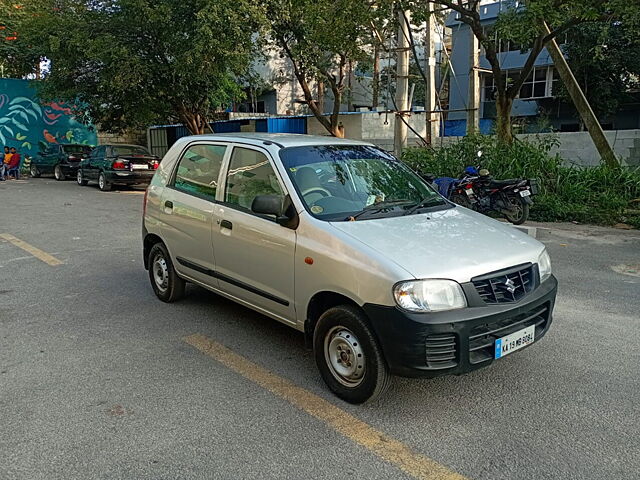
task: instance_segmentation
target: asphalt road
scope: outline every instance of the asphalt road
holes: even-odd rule
[[[637,479],[640,467],[640,276],[618,273],[640,263],[640,233],[563,225],[541,235],[549,250],[561,288],[550,333],[539,343],[472,374],[428,380],[397,379],[386,397],[358,408],[338,400],[325,389],[300,333],[201,289],[189,286],[185,300],[168,306],[155,299],[142,264],[140,235],[142,191],[102,193],[95,188],[43,178],[0,183],[0,234],[9,234],[0,239],[0,479],[199,479],[430,478],[419,471],[431,462],[447,469],[439,478],[456,478],[453,472],[474,479]],[[210,357],[184,340],[193,335],[202,335],[251,362],[245,371]],[[63,262],[53,266],[16,245],[21,240]],[[286,380],[279,395],[255,377]],[[324,409],[325,416],[295,402],[308,397]],[[345,414],[355,420],[336,426]],[[254,377],[245,372],[257,365]]]

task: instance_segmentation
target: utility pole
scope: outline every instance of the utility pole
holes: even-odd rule
[[[411,14],[408,10],[403,13],[402,10],[398,12],[399,25],[397,43],[397,64],[396,87],[396,111],[394,135],[394,152],[397,158],[401,158],[402,152],[407,144],[407,125],[403,121],[410,107],[408,103],[409,54],[409,26],[411,18]]]
[[[479,65],[479,43],[477,38],[469,28],[470,42],[469,41],[470,50],[469,62],[468,93],[468,103],[467,126],[467,134],[478,133],[480,121],[480,88]],[[479,10],[479,2],[477,2],[476,9]]]
[[[582,90],[574,76],[564,56],[555,39],[554,37],[546,43],[546,47],[562,80],[592,139],[604,163],[611,167],[621,166],[606,137],[603,130]],[[550,30],[546,22],[542,21],[542,25],[544,33],[549,34]]]
[[[434,40],[436,25],[436,20],[433,3],[427,2],[428,16],[426,23],[425,56],[425,74],[427,79],[426,88],[425,108],[426,124],[426,141],[431,146],[439,134],[439,121],[438,114],[434,113],[437,109],[436,94],[436,74],[435,42]]]

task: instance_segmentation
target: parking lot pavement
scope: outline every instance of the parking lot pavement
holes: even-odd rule
[[[555,227],[537,236],[547,245],[561,286],[552,329],[542,342],[468,375],[427,380],[397,379],[387,395],[373,403],[357,407],[338,400],[325,389],[300,333],[199,288],[190,286],[185,300],[167,306],[154,297],[141,261],[142,191],[103,193],[94,188],[43,178],[0,184],[0,425],[0,479],[169,478],[379,478],[568,479],[636,479],[640,470],[640,424],[638,417],[640,374],[640,276],[634,275],[640,263],[640,233],[585,227]]]

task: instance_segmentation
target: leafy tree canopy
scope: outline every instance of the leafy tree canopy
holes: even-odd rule
[[[59,99],[80,105],[101,128],[108,131],[147,126],[154,123],[176,120],[183,122],[192,133],[203,133],[212,113],[242,95],[242,88],[236,79],[249,69],[253,48],[252,36],[256,7],[248,0],[39,0],[39,14],[30,18],[24,28],[26,36],[45,45],[45,54],[51,61],[51,70],[40,86],[40,95],[45,99]]]

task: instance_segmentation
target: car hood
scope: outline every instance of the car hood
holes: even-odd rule
[[[473,277],[528,262],[535,263],[544,247],[541,243],[518,229],[462,207],[421,214],[346,222],[331,222],[332,226],[367,245],[397,264],[416,278],[449,278],[461,283],[470,281]]]

